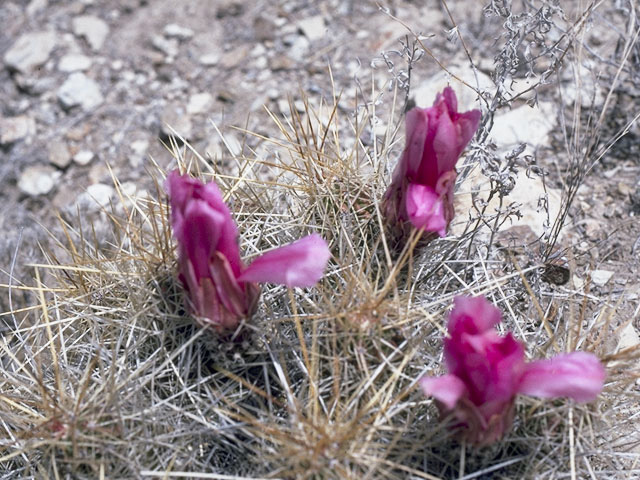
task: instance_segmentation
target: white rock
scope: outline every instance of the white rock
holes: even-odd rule
[[[42,166],[31,166],[26,168],[22,173],[19,179],[18,184],[19,189],[24,193],[33,196],[43,195],[48,193],[55,187],[57,180],[61,177],[61,172],[50,166],[40,165]]]
[[[61,140],[53,140],[48,146],[48,154],[49,162],[59,168],[66,168],[70,164],[71,160],[71,156],[67,146],[65,142]]]
[[[94,51],[98,51],[103,45],[109,33],[109,28],[108,24],[98,17],[89,15],[84,15],[73,18],[72,24],[73,32],[77,35],[85,38],[89,45]]]
[[[22,116],[0,118],[0,145],[8,145],[17,141],[25,138],[35,133],[35,123],[34,119],[26,115],[20,115]]]
[[[218,160],[222,158],[222,157],[226,152],[223,150],[222,143],[218,138],[212,138],[209,142],[205,148],[205,155],[214,160]]]
[[[266,56],[262,56],[254,59],[253,64],[253,66],[257,69],[262,71],[266,69],[268,66],[268,60]]]
[[[89,78],[85,74],[78,72],[73,72],[60,88],[57,93],[58,98],[64,108],[68,109],[76,106],[80,106],[86,111],[91,110],[100,105],[104,100],[98,84]]]
[[[128,196],[130,197],[135,195],[138,189],[138,187],[137,183],[131,181],[127,181],[120,184],[119,190],[125,197]]]
[[[172,23],[165,26],[163,31],[165,36],[170,37],[174,37],[183,40],[189,39],[194,36],[194,31],[188,28]]]
[[[580,291],[582,290],[585,284],[585,281],[580,277],[576,275],[572,275],[572,280],[574,288]]]
[[[280,113],[286,116],[289,116],[291,112],[290,105],[288,100],[284,98],[281,98],[276,101]]]
[[[80,210],[87,210],[91,212],[99,210],[108,206],[111,200],[115,195],[115,189],[109,185],[98,183],[88,187],[86,191],[82,193],[77,197],[75,207]]]
[[[85,166],[89,164],[94,157],[94,153],[92,151],[88,150],[80,150],[80,151],[76,153],[73,157],[73,161],[77,164],[83,166]]]
[[[300,35],[296,35],[292,44],[287,50],[287,55],[292,59],[298,62],[302,62],[307,60],[310,45],[310,41],[305,37]]]
[[[28,16],[32,16],[48,6],[48,0],[32,0],[27,7],[26,12]]]
[[[526,143],[529,147],[535,147],[548,143],[548,135],[555,126],[555,121],[556,107],[551,102],[540,102],[537,107],[533,108],[526,105],[521,106],[504,113],[498,112],[495,117],[493,127],[491,133],[491,137],[499,147],[507,148],[512,147],[522,142]]]
[[[462,82],[466,83],[481,91],[487,91],[495,88],[495,85],[489,76],[480,71],[474,72],[471,66],[467,62],[460,65],[453,64],[447,68],[456,78],[449,74],[441,70],[427,81],[411,88],[411,95],[417,105],[423,108],[430,107],[433,103],[437,94],[441,92],[446,86],[451,86],[456,93],[459,111],[465,111],[481,108],[481,103],[476,92]]]
[[[569,104],[574,104],[577,100],[583,107],[588,108],[595,107],[597,108],[603,105],[605,98],[605,91],[603,87],[599,82],[598,75],[585,65],[574,65],[573,72],[574,78],[565,85],[562,90],[563,97],[563,101]]]
[[[229,152],[233,156],[239,156],[242,152],[242,145],[235,135],[230,133],[224,135],[224,142],[225,146]]]
[[[516,176],[514,189],[503,199],[502,208],[504,209],[511,204],[515,204],[522,216],[511,215],[507,221],[501,223],[499,231],[503,231],[514,226],[529,226],[534,233],[539,237],[545,233],[545,223],[552,225],[560,210],[561,202],[561,193],[546,184],[546,190],[541,178],[536,176],[527,177],[526,172],[521,170]],[[472,192],[478,192],[478,198],[486,201],[490,188],[489,181],[477,167],[465,180],[454,197],[454,204],[457,217],[453,219],[451,231],[456,235],[461,234],[467,221],[469,211],[473,216],[477,215],[472,203]],[[486,209],[485,215],[493,215],[497,212],[500,205],[498,197],[496,194]],[[548,221],[545,209],[540,206],[540,199],[547,195],[549,219]]]
[[[153,47],[164,54],[169,57],[176,57],[178,53],[179,49],[178,42],[176,39],[167,39],[158,35],[152,37],[151,43]]]
[[[132,153],[129,157],[129,161],[130,165],[134,168],[140,167],[143,163],[149,147],[149,141],[145,139],[140,139],[132,142],[130,146]]]
[[[60,60],[58,64],[58,70],[64,72],[84,71],[90,68],[92,64],[92,59],[82,54],[77,54],[71,53],[63,56]]]
[[[318,16],[309,17],[298,22],[297,25],[298,27],[308,39],[312,42],[318,40],[322,38],[326,35],[327,29],[323,17],[320,15],[316,15]]]
[[[217,65],[219,62],[221,57],[219,53],[209,53],[203,55],[199,57],[199,63],[204,66],[208,67]]]
[[[251,49],[251,56],[255,58],[265,56],[268,52],[267,48],[262,44],[260,43],[256,45]]]
[[[187,113],[192,114],[197,114],[205,112],[209,109],[213,102],[213,97],[210,93],[205,92],[201,93],[197,93],[190,96],[187,108]]]
[[[640,342],[640,337],[631,323],[630,323],[620,332],[618,345],[617,347],[617,351],[632,347],[637,346]]]
[[[56,44],[56,34],[52,31],[42,31],[24,34],[11,46],[4,56],[4,61],[7,66],[22,73],[29,73],[35,68],[45,63],[48,59]]]
[[[599,286],[604,286],[613,276],[615,272],[606,270],[593,270],[590,275],[593,283]]]
[[[141,156],[145,155],[149,147],[149,141],[145,139],[141,139],[135,141],[130,144],[131,148],[134,152],[136,154]]]

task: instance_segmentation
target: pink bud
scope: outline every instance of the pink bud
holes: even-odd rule
[[[167,175],[167,188],[170,201],[173,232],[178,244],[179,277],[187,293],[191,310],[206,325],[218,330],[236,329],[241,319],[251,315],[261,291],[255,282],[269,281],[294,286],[312,286],[321,278],[330,255],[325,241],[316,234],[310,235],[291,244],[271,251],[256,259],[249,268],[245,268],[239,253],[237,228],[218,188],[213,182],[204,184],[186,175],[181,176],[176,170]]]
[[[401,224],[408,221],[416,228],[445,235],[447,227],[454,215],[453,202],[453,188],[456,176],[455,165],[462,152],[477,130],[480,119],[480,111],[474,110],[463,113],[457,113],[457,100],[453,90],[449,86],[437,96],[433,106],[425,109],[416,107],[406,114],[406,146],[394,172],[392,182],[384,196],[384,211],[388,222],[401,228]]]
[[[592,353],[576,352],[526,364],[524,356],[524,346],[509,333],[501,337],[494,328],[501,320],[500,311],[483,297],[456,297],[448,324],[449,337],[444,340],[444,358],[449,374],[435,378],[424,377],[420,381],[424,394],[435,397],[444,415],[452,413],[456,420],[455,427],[460,428],[462,436],[471,443],[485,445],[500,439],[510,427],[513,417],[515,396],[519,393],[543,397],[567,396],[578,401],[589,401],[595,399],[603,387],[605,372],[598,359]]]

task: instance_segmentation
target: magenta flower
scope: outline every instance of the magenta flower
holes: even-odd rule
[[[559,355],[553,358],[526,363],[523,345],[514,338],[511,333],[501,337],[494,328],[501,320],[501,312],[483,297],[456,297],[448,325],[449,337],[444,340],[444,351],[445,363],[449,373],[439,377],[422,377],[419,382],[425,395],[435,397],[443,414],[452,413],[464,439],[474,444],[483,445],[489,444],[501,438],[511,425],[514,413],[514,401],[517,393],[546,398],[559,397],[569,397],[580,402],[593,401],[602,389],[606,372],[597,357],[591,353],[575,352]]]
[[[444,236],[447,228],[454,215],[453,200],[453,192],[456,176],[455,165],[462,152],[478,128],[481,114],[479,110],[473,110],[463,113],[457,113],[457,100],[453,89],[447,86],[442,93],[437,95],[432,107],[422,109],[417,107],[409,111],[406,116],[406,142],[404,151],[393,174],[392,182],[384,196],[383,211],[389,224],[400,229],[408,219],[414,227]]]
[[[286,246],[268,252],[260,256],[248,267],[243,266],[238,246],[238,230],[215,182],[204,183],[173,170],[168,176],[167,187],[170,201],[172,229],[178,243],[179,277],[188,295],[191,310],[205,324],[219,331],[236,328],[242,318],[249,316],[254,309],[261,290],[255,282],[270,282],[283,284],[292,287],[308,287],[314,285],[322,276],[330,255],[326,242],[317,233],[307,236]]]

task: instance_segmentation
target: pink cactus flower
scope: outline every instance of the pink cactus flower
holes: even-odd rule
[[[406,142],[404,151],[395,169],[391,183],[384,197],[383,211],[388,222],[393,228],[403,230],[404,223],[408,220],[415,228],[437,233],[441,236],[445,236],[447,228],[454,215],[453,193],[456,177],[455,165],[462,152],[477,130],[481,114],[479,110],[473,110],[463,113],[457,112],[457,99],[453,89],[447,86],[442,93],[437,95],[433,106],[428,108],[414,108],[406,114]]]
[[[568,397],[580,402],[593,401],[603,388],[605,370],[595,355],[583,352],[575,352],[559,355],[550,359],[530,362],[525,361],[524,346],[509,333],[505,336],[500,336],[494,327],[501,321],[501,312],[483,297],[456,297],[448,324],[449,337],[444,340],[444,359],[449,373],[439,377],[422,377],[419,382],[425,395],[435,397],[442,413],[446,415],[452,413],[462,437],[473,444],[486,445],[500,439],[511,426],[514,413],[514,402],[516,394],[522,394],[545,398]]]
[[[218,331],[236,328],[242,318],[251,316],[261,291],[255,282],[270,282],[283,284],[292,287],[308,287],[314,285],[322,276],[330,255],[326,242],[318,234],[312,234],[283,247],[267,252],[256,259],[249,267],[245,267],[240,257],[237,227],[217,185],[213,182],[204,184],[193,178],[174,171],[168,175],[167,186],[171,210],[171,221],[174,235],[178,244],[179,277],[188,295],[191,311],[206,325]]]

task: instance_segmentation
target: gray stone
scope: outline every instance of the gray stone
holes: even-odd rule
[[[61,177],[61,172],[50,166],[45,165],[27,167],[22,173],[19,179],[18,184],[19,189],[24,193],[33,196],[44,195],[50,192],[55,187],[57,180]]]
[[[65,142],[61,140],[53,140],[48,146],[48,154],[49,162],[59,168],[64,169],[70,164],[71,160],[71,155],[67,146]]]
[[[69,109],[76,106],[79,106],[86,111],[92,110],[101,104],[104,99],[97,83],[79,71],[71,74],[57,92],[57,97],[64,108]]]
[[[213,102],[213,97],[210,93],[205,92],[201,93],[197,93],[190,96],[187,106],[187,114],[197,114],[205,112],[210,108]]]
[[[276,55],[269,60],[269,66],[272,71],[276,71],[287,70],[293,69],[295,66],[295,62],[287,56],[283,55]]]
[[[623,182],[618,182],[617,187],[618,192],[623,196],[626,197],[630,196],[633,192],[633,188],[629,185]]]
[[[186,40],[194,36],[194,31],[188,28],[172,23],[165,26],[163,32],[166,37],[173,38],[177,38],[181,40]]]
[[[20,73],[18,71],[13,77],[15,84],[22,90],[31,95],[38,96],[47,93],[56,88],[57,84],[55,77],[37,77],[33,75]]]
[[[0,118],[0,145],[8,145],[25,138],[35,133],[35,121],[30,117],[26,115],[20,115],[22,116]]]
[[[260,15],[255,19],[253,24],[254,32],[255,39],[260,42],[267,41],[273,41],[277,30],[277,26],[275,24],[273,19],[265,15]]]
[[[12,69],[22,73],[29,73],[47,61],[56,44],[56,34],[52,31],[42,31],[24,34],[13,44],[5,54],[4,61],[7,66]]]
[[[73,157],[73,161],[77,164],[82,166],[86,166],[87,165],[91,162],[94,157],[94,153],[92,151],[88,150],[80,150],[80,151],[76,153]]]
[[[72,24],[73,32],[77,35],[83,37],[94,51],[98,51],[103,45],[109,33],[109,28],[108,24],[98,17],[89,15],[74,17]]]
[[[176,105],[168,105],[164,110],[161,117],[161,131],[164,136],[179,136],[184,139],[187,140],[191,138],[193,130],[192,122],[190,116],[184,111],[183,107]]]
[[[90,68],[92,64],[92,59],[82,54],[77,54],[71,53],[63,56],[60,60],[58,64],[58,70],[64,72],[84,71]]]
[[[601,225],[599,221],[595,219],[589,218],[584,219],[584,228],[586,236],[591,240],[598,240],[600,236],[601,230]]]
[[[240,65],[245,61],[249,53],[249,49],[246,45],[242,45],[226,52],[221,56],[220,60],[220,64],[223,68],[228,69],[232,69]]]
[[[111,172],[107,164],[100,162],[90,167],[88,174],[88,178],[91,184],[97,184],[103,182],[103,181],[108,182],[111,180]]]

